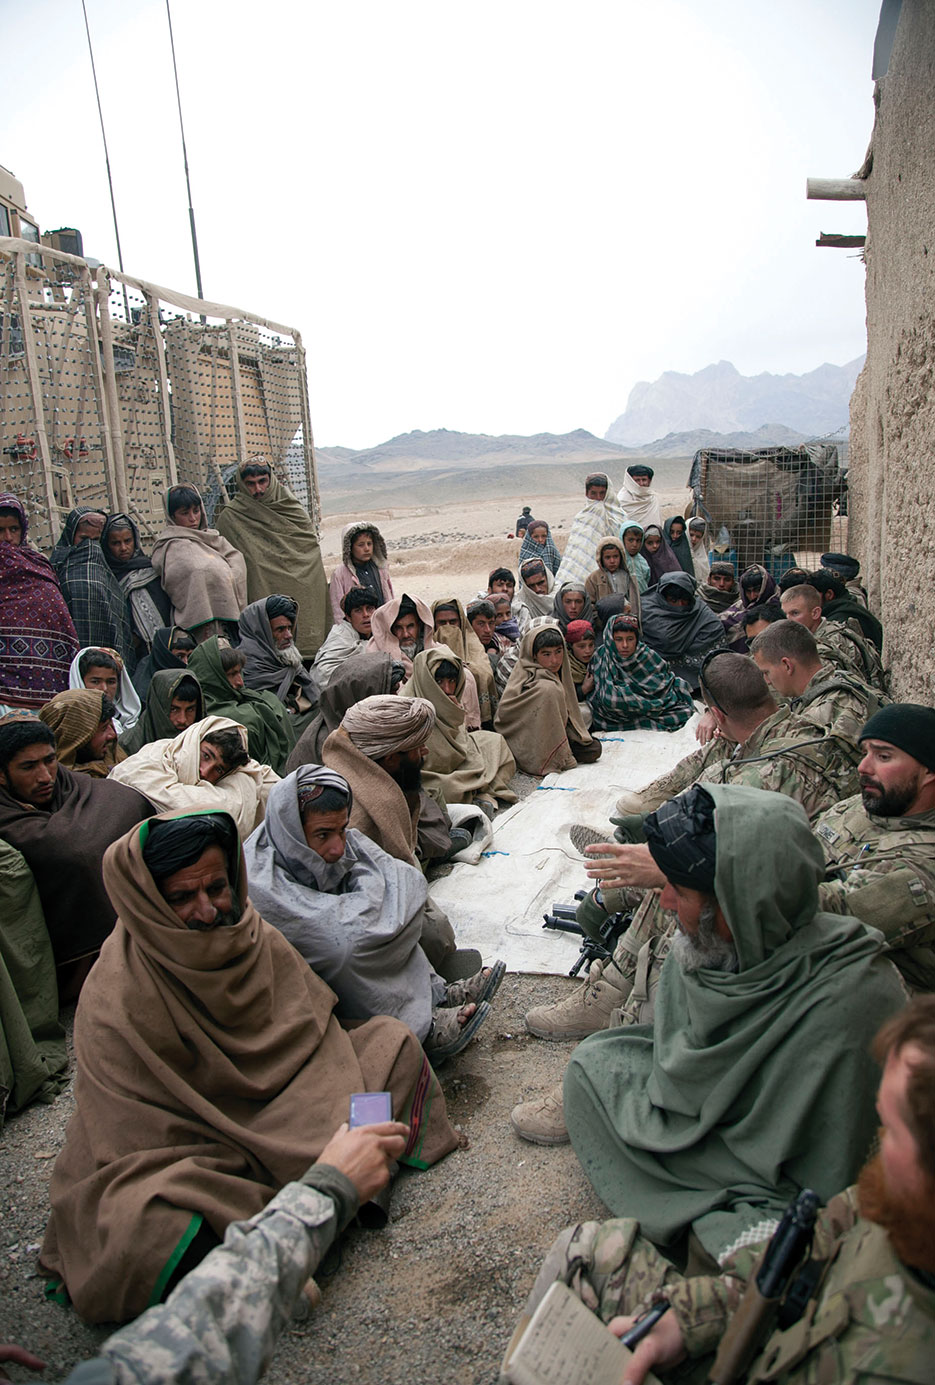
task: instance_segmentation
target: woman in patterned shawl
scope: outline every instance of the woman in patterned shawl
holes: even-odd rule
[[[37,709],[58,692],[68,687],[68,668],[79,646],[74,624],[49,559],[27,542],[28,520],[23,504],[11,493],[0,493],[0,704]]]
[[[51,561],[73,620],[80,647],[113,647],[132,667],[134,660],[133,644],[124,592],[105,559],[100,540],[105,521],[104,512],[84,505],[73,510],[68,514],[60,537],[51,555]]]
[[[640,729],[674,731],[685,725],[695,710],[690,690],[686,684],[672,673],[665,659],[640,640],[638,619],[630,615],[619,615],[605,626],[602,644],[592,659],[590,668],[594,678],[594,688],[589,699],[592,711],[592,730],[628,730]]]

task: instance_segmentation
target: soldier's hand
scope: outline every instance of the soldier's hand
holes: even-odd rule
[[[655,1369],[666,1371],[680,1363],[687,1356],[681,1330],[675,1315],[670,1309],[659,1320],[647,1335],[635,1347],[623,1379],[623,1385],[641,1385],[648,1371]],[[635,1324],[638,1315],[615,1317],[607,1326],[619,1338]]]
[[[702,747],[706,745],[712,740],[719,737],[720,733],[716,722],[710,710],[706,710],[700,717],[695,730],[696,739]]]
[[[24,1348],[11,1344],[0,1344],[0,1363],[7,1362],[13,1363],[33,1371],[43,1371],[47,1369],[46,1363]],[[0,1364],[0,1381],[8,1381],[9,1377]]]
[[[401,1122],[390,1121],[349,1129],[346,1123],[341,1126],[323,1150],[317,1162],[331,1165],[346,1175],[355,1186],[363,1204],[389,1183],[389,1165],[403,1154],[410,1128]]]
[[[584,854],[592,859],[592,864],[586,873],[590,878],[600,881],[603,887],[615,889],[630,887],[663,889],[667,880],[656,865],[647,846],[643,844],[609,843],[594,843],[584,848]]]

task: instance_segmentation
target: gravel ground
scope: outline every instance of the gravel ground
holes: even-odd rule
[[[423,1174],[404,1170],[397,1180],[389,1225],[382,1231],[349,1230],[320,1282],[322,1305],[296,1322],[282,1340],[266,1378],[273,1385],[332,1385],[341,1382],[467,1385],[495,1380],[500,1358],[539,1263],[557,1233],[569,1222],[607,1214],[587,1183],[570,1147],[540,1148],[517,1139],[508,1122],[514,1102],[544,1090],[557,1080],[574,1045],[545,1043],[527,1035],[522,1017],[530,1006],[563,997],[578,984],[561,977],[506,976],[495,999],[491,1017],[469,1049],[440,1070],[451,1119],[465,1134],[469,1144]],[[107,1331],[84,1325],[74,1312],[46,1302],[35,1264],[47,1214],[47,1184],[73,1103],[70,1087],[52,1106],[36,1106],[9,1120],[0,1136],[0,1339],[26,1345],[49,1363],[46,1380],[61,1380],[73,1363],[93,1354]],[[10,1367],[12,1380],[34,1379],[29,1373]]]

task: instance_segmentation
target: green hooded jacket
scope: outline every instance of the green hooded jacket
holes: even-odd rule
[[[170,720],[169,709],[179,683],[186,677],[190,677],[198,688],[195,721],[201,721],[205,715],[205,701],[197,676],[185,667],[179,669],[163,669],[153,674],[148,689],[145,709],[136,724],[119,738],[121,747],[131,756],[145,745],[161,739],[174,739],[179,733]]]
[[[747,1233],[764,1234],[802,1187],[811,1187],[825,1201],[852,1181],[868,1154],[876,1127],[875,1099],[880,1073],[868,1050],[877,1029],[906,1002],[899,976],[883,955],[881,934],[850,917],[818,913],[818,886],[824,875],[824,857],[801,806],[785,795],[739,786],[706,784],[716,809],[717,855],[715,893],[737,949],[738,971],[684,971],[672,953],[663,965],[652,1024],[603,1031],[585,1040],[573,1054],[565,1080],[565,1114],[573,1145],[594,1188],[616,1215],[638,1217],[644,1234],[659,1245],[672,1245],[691,1227],[709,1254],[718,1259]]]
[[[226,717],[244,726],[248,734],[248,747],[251,757],[260,763],[268,765],[278,774],[282,775],[286,759],[294,746],[294,736],[288,713],[272,692],[232,688],[223,669],[217,636],[213,636],[197,646],[190,657],[188,669],[199,681],[205,699],[205,713]]]

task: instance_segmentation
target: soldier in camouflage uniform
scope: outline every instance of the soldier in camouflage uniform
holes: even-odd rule
[[[853,674],[871,686],[883,692],[887,691],[887,678],[880,655],[874,645],[847,624],[822,618],[822,595],[808,583],[788,588],[781,596],[782,609],[787,618],[802,624],[815,636],[821,660]]]
[[[798,800],[811,818],[855,792],[860,752],[853,742],[833,734],[820,734],[806,723],[795,724],[788,706],[776,709],[762,674],[749,656],[726,652],[713,655],[703,670],[701,690],[720,734],[638,795],[623,797],[617,807],[630,809],[629,815],[616,819],[619,837],[634,844],[622,849],[597,845],[586,851],[611,857],[606,865],[595,864],[588,873],[602,884],[579,905],[578,922],[593,936],[609,914],[636,910],[609,959],[593,963],[581,988],[566,1000],[533,1008],[526,1016],[527,1029],[537,1037],[557,1041],[576,1039],[620,1023],[646,1023],[652,1019],[652,1000],[676,921],[659,906],[657,874],[641,841],[643,816],[693,783],[736,784],[778,792]],[[517,1105],[510,1115],[515,1133],[536,1143],[557,1144],[567,1141],[560,1082],[543,1096]]]
[[[825,912],[854,916],[883,933],[891,957],[911,991],[935,991],[935,711],[913,704],[893,704],[875,714],[856,736],[861,748],[860,777],[863,791],[827,809],[812,823],[826,859],[826,879],[819,887],[819,905]],[[615,952],[613,981],[622,995],[617,1007],[610,1012],[609,1024],[651,1023],[660,970],[675,931],[675,920],[659,907],[658,895],[650,891],[641,901]],[[895,773],[895,792],[889,785]]]
[[[404,1150],[408,1128],[397,1121],[349,1130],[342,1126],[300,1181],[288,1184],[253,1219],[229,1225],[223,1243],[183,1278],[164,1304],[148,1309],[141,1317],[106,1340],[98,1356],[75,1367],[65,1385],[161,1385],[173,1381],[199,1381],[202,1385],[251,1384],[261,1377],[303,1291],[314,1304],[319,1294],[310,1276],[334,1240],[366,1201],[388,1185],[392,1163]]]
[[[817,685],[807,703],[777,706],[764,682],[736,665],[718,665],[729,671],[729,678],[716,679],[732,709],[729,715],[715,716],[719,709],[707,704],[718,733],[673,768],[641,790],[623,793],[616,804],[620,818],[641,817],[696,782],[744,783],[791,794],[802,802],[810,816],[855,791],[857,755],[854,736],[868,714],[856,717],[864,695],[872,712],[881,699],[863,688],[855,678],[828,673],[827,687]],[[752,661],[747,656],[728,654],[731,658],[744,660],[749,669]],[[734,673],[746,679],[742,688],[735,684]]]
[[[935,710],[914,704],[894,704],[878,711],[859,733],[864,757],[860,765],[861,792],[824,812],[813,825],[826,858],[826,878],[819,891],[822,910],[853,915],[881,931],[907,984],[914,990],[935,991]]]
[[[750,653],[776,695],[787,699],[793,723],[807,727],[812,726],[840,736],[854,744],[864,724],[889,698],[868,686],[854,675],[821,662],[816,639],[804,624],[787,619],[765,627],[752,641]]]
[[[767,1319],[762,1341],[745,1380],[790,1385],[854,1385],[858,1382],[885,1381],[892,1385],[924,1385],[931,1381],[935,1354],[935,1033],[935,998],[926,996],[889,1022],[881,1036],[887,1060],[878,1102],[884,1133],[880,1153],[862,1174],[858,1185],[835,1197],[819,1215],[810,1257],[819,1270],[810,1300],[800,1319],[780,1331]],[[626,1374],[627,1385],[640,1385],[648,1368],[665,1378],[673,1367],[680,1385],[700,1385],[709,1378],[713,1356],[759,1263],[769,1237],[729,1249],[719,1263],[683,1276],[640,1232],[637,1220],[623,1218],[583,1224],[562,1232],[547,1256],[526,1306],[522,1327],[552,1283],[559,1279],[620,1336],[636,1315],[665,1299],[672,1307],[636,1348]]]

